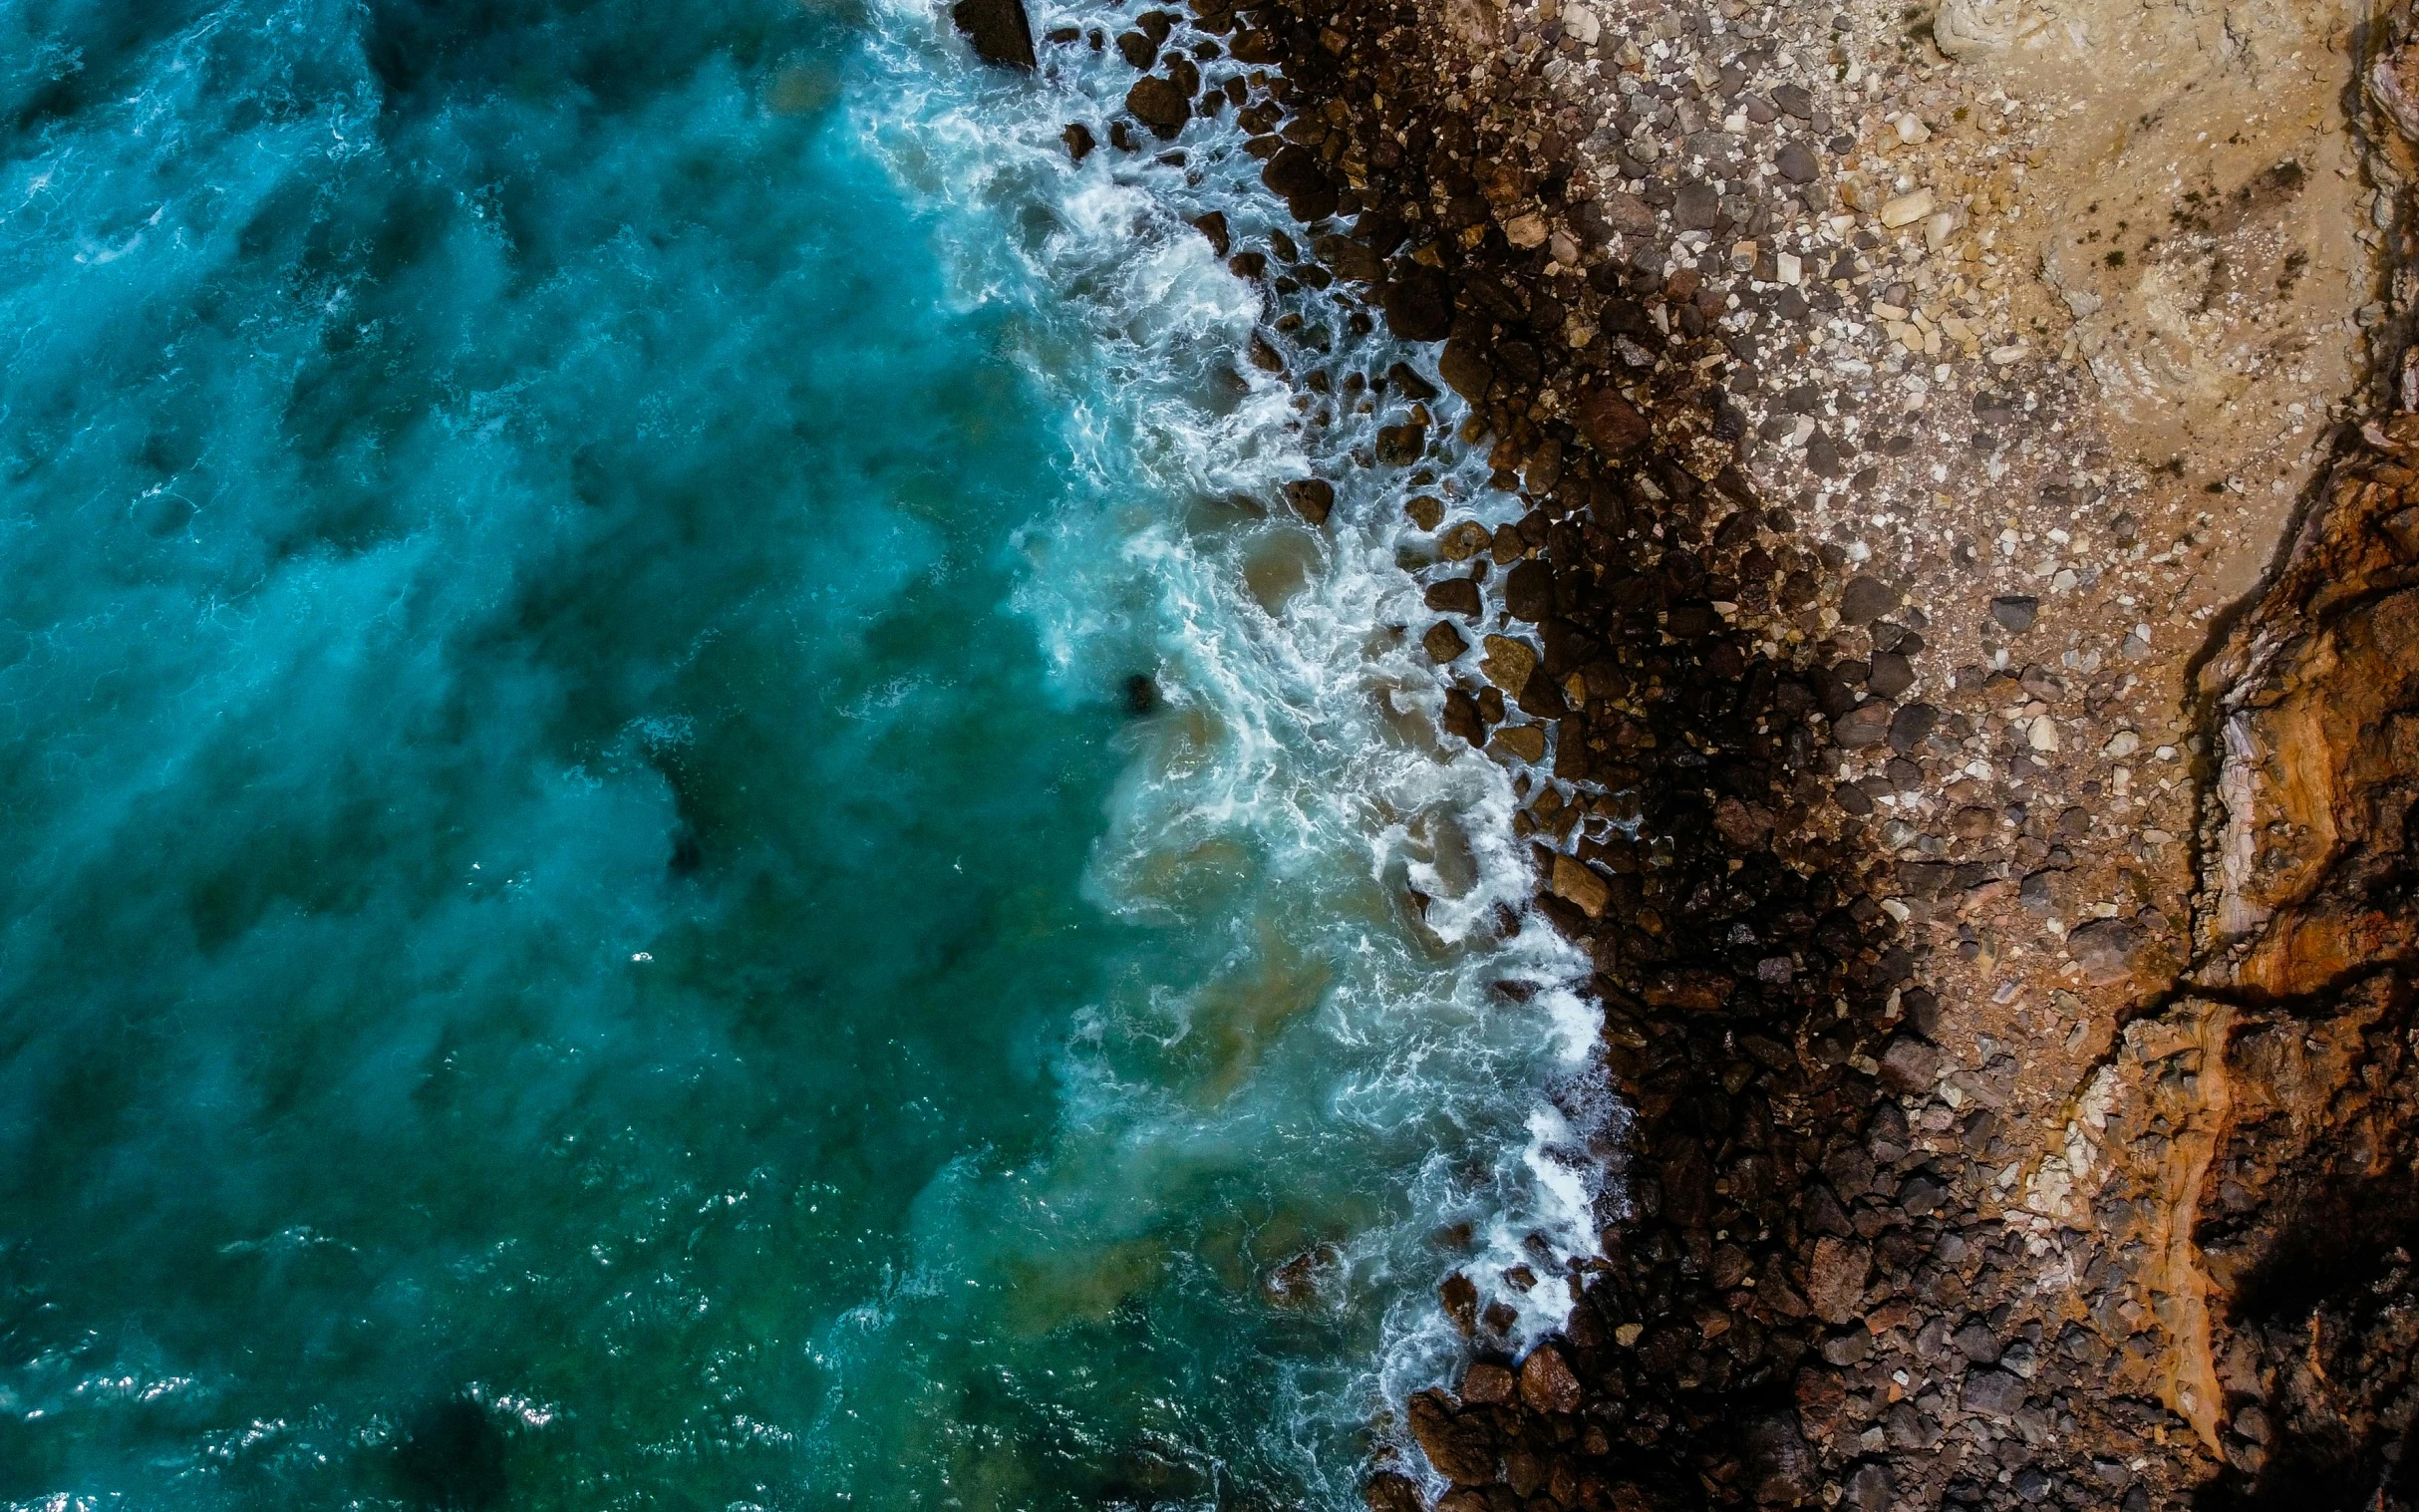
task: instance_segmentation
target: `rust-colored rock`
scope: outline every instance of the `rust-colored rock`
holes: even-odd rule
[[[1556,1348],[1548,1344],[1532,1352],[1522,1365],[1519,1378],[1520,1396],[1532,1409],[1542,1412],[1571,1412],[1579,1406],[1582,1396],[1580,1382]]]

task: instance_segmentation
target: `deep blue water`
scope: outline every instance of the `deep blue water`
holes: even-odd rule
[[[1348,506],[1323,538],[1251,504],[1319,448],[1282,390],[1234,371],[1257,307],[1180,220],[1212,199],[1254,224],[1248,174],[1066,165],[1056,125],[1120,83],[1111,56],[1028,80],[982,71],[928,14],[778,0],[0,4],[0,1505],[660,1507],[1345,1505],[1389,1395],[1451,1352],[1428,1298],[1445,1271],[1586,1213],[1573,1006],[1486,990],[1568,969],[1538,930],[1498,944],[1487,921],[1521,892],[1503,772],[1427,735],[1432,689],[1384,624],[1404,592],[1391,494]]]

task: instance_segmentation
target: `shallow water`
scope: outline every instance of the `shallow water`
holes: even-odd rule
[[[1058,129],[1123,94],[1123,65],[1075,48],[1035,79],[982,70],[929,11],[782,3],[0,4],[0,1505],[1349,1506],[1385,1405],[1452,1356],[1432,1288],[1457,1265],[1545,1274],[1503,1298],[1537,1328],[1567,1305],[1555,1262],[1592,1244],[1612,1111],[1595,1087],[1572,955],[1537,926],[1497,939],[1526,888],[1501,770],[1435,746],[1393,476],[1334,466],[1398,405],[1319,425],[1238,357],[1259,307],[1182,219],[1217,205],[1246,233],[1276,217],[1224,127],[1197,122],[1186,167],[1064,155]],[[1311,533],[1270,502],[1316,458],[1346,485],[1330,530]],[[1324,310],[1337,374],[1392,361]]]

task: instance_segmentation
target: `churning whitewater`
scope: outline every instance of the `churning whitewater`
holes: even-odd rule
[[[859,128],[917,200],[940,207],[945,267],[958,300],[1016,307],[1020,357],[1069,416],[1069,498],[1021,538],[1034,567],[1019,602],[1041,623],[1054,668],[1074,687],[1100,687],[1129,665],[1153,665],[1169,710],[1137,743],[1085,880],[1101,907],[1140,920],[1171,917],[1170,902],[1248,874],[1253,899],[1221,920],[1250,976],[1162,996],[1112,1027],[1087,1019],[1078,1061],[1116,1038],[1151,1047],[1147,1078],[1120,1078],[1106,1066],[1075,1078],[1063,1138],[1114,1141],[1138,1191],[1202,1151],[1275,1161],[1337,1139],[1341,1123],[1404,1181],[1411,1199],[1394,1221],[1364,1226],[1309,1272],[1338,1299],[1364,1289],[1383,1317],[1378,1346],[1345,1390],[1306,1394],[1290,1410],[1322,1416],[1337,1438],[1439,1374],[1460,1347],[1435,1304],[1435,1283],[1462,1268],[1519,1315],[1515,1339],[1560,1328],[1574,1297],[1559,1280],[1523,1291],[1499,1283],[1505,1271],[1596,1255],[1619,1113],[1593,1060],[1597,1016],[1581,996],[1586,959],[1541,924],[1501,939],[1533,887],[1508,776],[1477,751],[1435,735],[1441,688],[1405,627],[1424,615],[1405,571],[1407,468],[1372,466],[1375,432],[1411,409],[1361,384],[1405,361],[1434,383],[1433,355],[1353,326],[1341,289],[1279,299],[1233,273],[1193,221],[1216,211],[1239,246],[1299,232],[1231,120],[1195,118],[1174,142],[1069,161],[1064,124],[1113,120],[1135,74],[1109,48],[1045,48],[1041,79],[964,67],[946,25],[914,0],[892,0],[874,54],[887,87],[868,93]],[[1241,360],[1260,320],[1298,316],[1297,342],[1327,355],[1333,399]],[[1488,488],[1484,456],[1465,454],[1421,483],[1497,525],[1518,516],[1518,498]],[[1113,10],[1034,8],[1035,29],[1113,33],[1150,5]],[[1281,504],[1287,482],[1317,476],[1338,488],[1324,531],[1308,527]],[[1172,51],[1213,39],[1167,11]],[[1330,1461],[1319,1478],[1332,1494],[1350,1493],[1353,1467]],[[1439,1253],[1437,1236],[1467,1231],[1470,1241]]]
[[[1194,119],[1177,141],[1070,160],[1061,129],[1108,120],[1134,77],[1111,49],[1048,46],[1038,76],[985,69],[933,9],[719,0],[670,18],[641,3],[32,5],[0,0],[0,837],[18,858],[0,892],[0,1506],[968,1507],[1350,1505],[1390,1411],[1463,1350],[1436,1287],[1460,1270],[1528,1336],[1556,1326],[1620,1194],[1607,1184],[1621,1113],[1604,1087],[1583,956],[1522,911],[1533,881],[1506,771],[1438,729],[1403,501],[1430,491],[1494,524],[1519,508],[1471,458],[1419,483],[1372,453],[1411,405],[1373,381],[1416,354],[1355,327],[1350,296],[1240,279],[1189,221],[1216,209],[1242,245],[1295,231],[1229,121]],[[1246,354],[1282,315],[1329,382],[1266,374]],[[1316,475],[1336,487],[1324,526],[1287,509],[1285,485]],[[1035,13],[1036,26],[1117,27],[1097,10]]]

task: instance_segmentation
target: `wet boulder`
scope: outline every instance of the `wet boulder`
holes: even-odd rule
[[[1031,26],[1022,0],[958,0],[952,10],[953,21],[978,54],[989,63],[1032,70],[1038,63]]]
[[[1412,1435],[1433,1468],[1456,1484],[1481,1485],[1495,1481],[1499,1456],[1494,1437],[1485,1421],[1475,1414],[1454,1415],[1442,1392],[1427,1389],[1410,1398],[1408,1416]]]
[[[1334,485],[1324,479],[1310,478],[1288,483],[1285,491],[1289,503],[1300,516],[1313,525],[1324,525],[1332,512],[1335,499]]]
[[[1432,584],[1425,590],[1424,601],[1428,608],[1443,613],[1457,614],[1467,618],[1476,618],[1482,611],[1482,602],[1477,583],[1466,577],[1449,577]]]
[[[1192,113],[1188,96],[1173,81],[1154,75],[1139,79],[1129,90],[1125,99],[1125,110],[1162,139],[1175,137]]]
[[[1541,558],[1529,558],[1517,562],[1505,576],[1503,589],[1505,609],[1514,619],[1531,623],[1541,622],[1551,617],[1554,609],[1554,581],[1551,567]]]
[[[1403,340],[1425,342],[1443,340],[1451,333],[1452,311],[1449,283],[1441,271],[1406,260],[1398,262],[1380,297],[1380,306],[1390,333]]]
[[[1567,1413],[1576,1410],[1582,1400],[1580,1382],[1558,1351],[1550,1345],[1541,1347],[1531,1354],[1521,1367],[1519,1381],[1521,1397],[1535,1411]]]
[[[1439,360],[1439,375],[1454,392],[1472,405],[1483,404],[1494,379],[1494,371],[1477,343],[1457,337],[1448,342]]]

